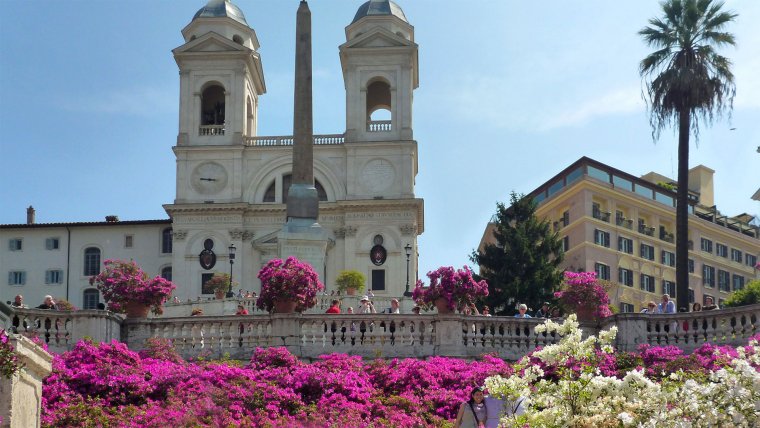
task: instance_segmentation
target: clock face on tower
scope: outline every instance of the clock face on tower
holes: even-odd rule
[[[198,193],[205,194],[214,194],[224,189],[227,183],[228,175],[225,168],[220,164],[213,162],[204,162],[195,167],[191,175],[191,185]]]

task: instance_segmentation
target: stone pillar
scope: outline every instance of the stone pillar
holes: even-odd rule
[[[454,314],[437,315],[436,334],[435,344],[437,348],[434,353],[436,355],[454,357],[465,357],[464,353],[462,325],[462,316]]]
[[[296,356],[301,356],[301,321],[302,315],[297,313],[281,314],[274,313],[270,315],[272,324],[272,346],[282,346],[287,348],[290,353]]]
[[[0,416],[2,420],[1,427],[21,428],[40,427],[41,398],[42,394],[42,379],[49,375],[52,370],[52,362],[53,356],[25,337],[20,335],[10,335],[10,343],[14,348],[22,368],[9,379],[0,376]]]

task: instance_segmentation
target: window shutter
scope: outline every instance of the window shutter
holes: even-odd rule
[[[8,247],[10,251],[15,251],[15,241],[12,239],[11,238],[8,242]]]
[[[26,272],[21,271],[21,285],[25,285],[26,276]]]
[[[14,284],[13,279],[13,272],[9,272],[8,275],[8,283],[9,285],[13,285]]]
[[[51,283],[51,279],[52,273],[50,270],[46,270],[45,275],[45,282],[46,284],[50,284]]]

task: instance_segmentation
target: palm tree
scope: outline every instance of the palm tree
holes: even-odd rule
[[[689,143],[691,131],[698,137],[700,119],[709,123],[725,111],[732,111],[735,88],[730,59],[716,53],[717,48],[727,45],[735,45],[734,35],[724,31],[724,27],[738,16],[734,13],[722,11],[724,3],[711,0],[666,0],[661,5],[664,16],[650,19],[648,26],[638,32],[649,46],[656,49],[640,62],[640,74],[646,87],[645,99],[648,105],[653,138],[657,139],[666,126],[678,124],[678,175],[676,217],[676,298],[678,307],[688,307],[688,199]]]

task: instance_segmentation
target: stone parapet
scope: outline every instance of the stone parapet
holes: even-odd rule
[[[19,371],[9,379],[0,376],[0,417],[2,421],[0,427],[21,428],[40,427],[41,400],[42,394],[42,379],[49,375],[52,369],[52,355],[47,352],[31,340],[18,334],[10,334],[10,343],[14,348],[21,367]]]

